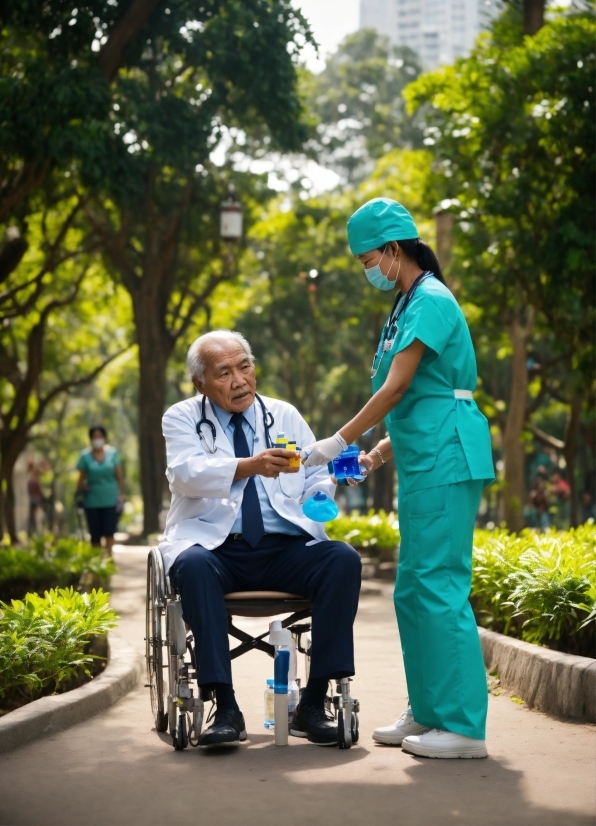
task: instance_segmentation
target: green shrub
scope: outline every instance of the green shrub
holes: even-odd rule
[[[570,531],[550,531],[540,533],[527,529],[516,535],[503,530],[488,531],[476,530],[474,541],[473,578],[471,601],[480,624],[533,643],[544,644],[556,649],[590,656],[594,655],[596,608],[596,528],[592,522]]]
[[[399,543],[400,539],[397,520],[394,513],[386,514],[383,510],[375,512],[371,510],[364,516],[354,512],[348,516],[341,516],[326,524],[326,531],[330,539],[347,542],[357,549],[372,557],[386,556],[388,551],[393,555]]]
[[[19,547],[0,545],[0,600],[9,601],[10,599],[21,598],[29,591],[43,592],[49,588],[73,586],[84,589],[100,586],[106,586],[115,569],[113,561],[105,556],[101,548],[94,548],[90,544],[69,538],[55,539],[50,533],[32,538],[27,546]]]
[[[89,593],[79,593],[70,588],[47,591],[43,597],[34,593],[27,594],[24,600],[13,600],[10,606],[0,601],[0,695],[4,707],[14,707],[45,694],[55,693],[63,689],[79,675],[91,676],[91,666],[100,658],[89,652],[90,645],[96,635],[105,635],[116,623],[116,614],[108,605],[109,595],[101,590],[93,590]]]

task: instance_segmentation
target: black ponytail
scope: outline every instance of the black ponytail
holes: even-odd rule
[[[395,241],[403,250],[406,256],[416,262],[421,269],[432,273],[441,283],[445,284],[445,280],[438,260],[434,252],[431,247],[419,238]],[[386,245],[378,248],[381,252],[386,249]]]
[[[431,272],[441,283],[445,284],[444,277],[438,260],[434,252],[431,247],[419,238],[396,241],[410,259],[415,261],[422,270]]]

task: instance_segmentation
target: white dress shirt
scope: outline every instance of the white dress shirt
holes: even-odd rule
[[[167,453],[167,476],[172,496],[164,533],[159,545],[167,571],[181,551],[198,543],[210,550],[219,547],[232,531],[240,513],[246,479],[233,481],[239,459],[234,454],[234,450],[210,402],[206,401],[206,415],[214,425],[216,436],[214,454],[210,428],[204,424],[202,429],[207,445],[199,438],[196,427],[201,417],[202,396],[198,395],[174,405],[163,416],[163,429]],[[263,487],[273,511],[317,542],[326,539],[324,524],[312,521],[303,515],[301,504],[319,490],[334,498],[335,488],[325,467],[306,468],[302,466],[297,474],[280,474],[279,479],[256,477]],[[266,407],[273,415],[272,440],[279,431],[302,446],[314,443],[315,437],[305,420],[291,404],[263,396]],[[261,407],[255,402],[255,437],[253,455],[265,451],[267,443]]]

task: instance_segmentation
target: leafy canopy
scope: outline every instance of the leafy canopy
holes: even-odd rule
[[[485,321],[499,327],[508,312],[529,303],[539,311],[572,358],[572,365],[590,373],[595,298],[593,272],[594,253],[595,153],[594,82],[596,21],[591,14],[558,15],[532,37],[524,37],[515,11],[508,11],[495,25],[492,32],[482,37],[469,58],[417,79],[405,92],[411,111],[424,110],[426,121],[425,142],[435,157],[433,186],[443,207],[456,216],[458,255],[456,275],[461,276],[471,299],[485,311]]]

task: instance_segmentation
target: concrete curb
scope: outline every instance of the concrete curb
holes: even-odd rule
[[[514,692],[530,707],[555,716],[586,722],[596,722],[596,659],[557,652],[479,628],[480,637],[485,663],[489,672],[496,671],[503,687]]]
[[[109,652],[109,661],[103,673],[83,686],[66,693],[42,698],[10,713],[0,719],[0,754],[52,733],[62,730],[85,720],[110,707],[136,686],[142,670],[140,658],[136,651],[119,637],[109,634],[108,638]]]

